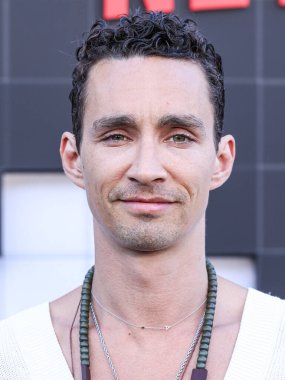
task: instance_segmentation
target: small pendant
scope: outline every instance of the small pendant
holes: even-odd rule
[[[191,379],[189,380],[206,380],[207,378],[207,370],[205,369],[193,369]]]
[[[82,364],[81,366],[82,376],[82,380],[89,380],[91,379],[90,370],[89,366],[85,365]]]
[[[165,325],[164,328],[166,331],[170,329],[170,326],[169,325]]]

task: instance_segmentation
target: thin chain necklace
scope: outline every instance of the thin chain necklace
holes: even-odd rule
[[[93,299],[101,308],[103,310],[110,315],[116,319],[132,327],[140,329],[161,330],[169,330],[174,327],[178,325],[187,319],[200,309],[205,303],[207,299],[206,297],[203,302],[195,309],[189,314],[184,317],[173,324],[171,325],[165,325],[161,327],[153,326],[137,325],[130,322],[117,315],[109,310],[103,306],[96,296],[94,295],[92,291],[91,290],[91,294]]]
[[[215,311],[217,292],[217,278],[215,269],[208,259],[206,261],[206,265],[208,276],[208,289],[205,315],[202,330],[200,345],[196,364],[196,368],[192,370],[191,380],[207,380],[207,371],[206,366],[209,348],[212,332]],[[90,368],[89,345],[89,341],[88,337],[89,333],[89,317],[91,306],[91,291],[94,272],[94,266],[92,266],[86,275],[83,283],[81,297],[80,324],[80,330],[79,334],[82,380],[91,380]]]
[[[192,341],[182,362],[176,375],[174,380],[181,380],[184,373],[187,365],[191,358],[198,341],[204,322],[205,313],[204,313],[199,324]],[[101,346],[103,350],[114,378],[115,380],[119,380],[117,372],[114,366],[106,344],[99,325],[95,312],[92,302],[90,305],[91,314],[97,333],[99,337]]]

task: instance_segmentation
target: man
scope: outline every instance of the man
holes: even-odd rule
[[[222,136],[224,98],[223,75],[220,57],[190,20],[182,20],[174,15],[142,12],[129,18],[123,17],[117,25],[110,26],[101,21],[94,24],[86,40],[77,52],[78,63],[73,74],[72,104],[73,134],[65,132],[62,137],[60,149],[65,174],[77,185],[85,189],[94,222],[94,237],[96,245],[96,267],[87,275],[83,290],[77,289],[60,299],[14,316],[1,324],[0,379],[110,379],[144,380],[148,379],[267,380],[285,379],[285,306],[283,301],[255,291],[245,289],[219,277],[217,288],[213,269],[205,264],[205,216],[209,193],[223,184],[230,177],[235,155],[235,141],[231,135]]]

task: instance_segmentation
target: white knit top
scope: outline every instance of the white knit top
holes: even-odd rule
[[[0,322],[0,380],[72,380],[73,378],[58,342],[52,324],[49,311],[49,304],[46,303],[17,314],[4,321]],[[285,380],[285,301],[275,298],[252,289],[250,289],[245,304],[240,330],[231,361],[224,380]]]

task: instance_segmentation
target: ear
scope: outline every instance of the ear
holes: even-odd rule
[[[79,153],[77,149],[75,137],[72,133],[68,132],[64,132],[61,139],[60,148],[60,153],[62,161],[63,168],[65,173],[70,180],[75,184],[80,187],[84,189],[85,188],[82,167],[81,159]]]
[[[230,176],[232,169],[235,157],[235,142],[234,137],[230,135],[226,135],[221,138],[218,148],[218,152],[217,152],[214,172],[212,176],[210,190],[216,189],[225,183]]]

